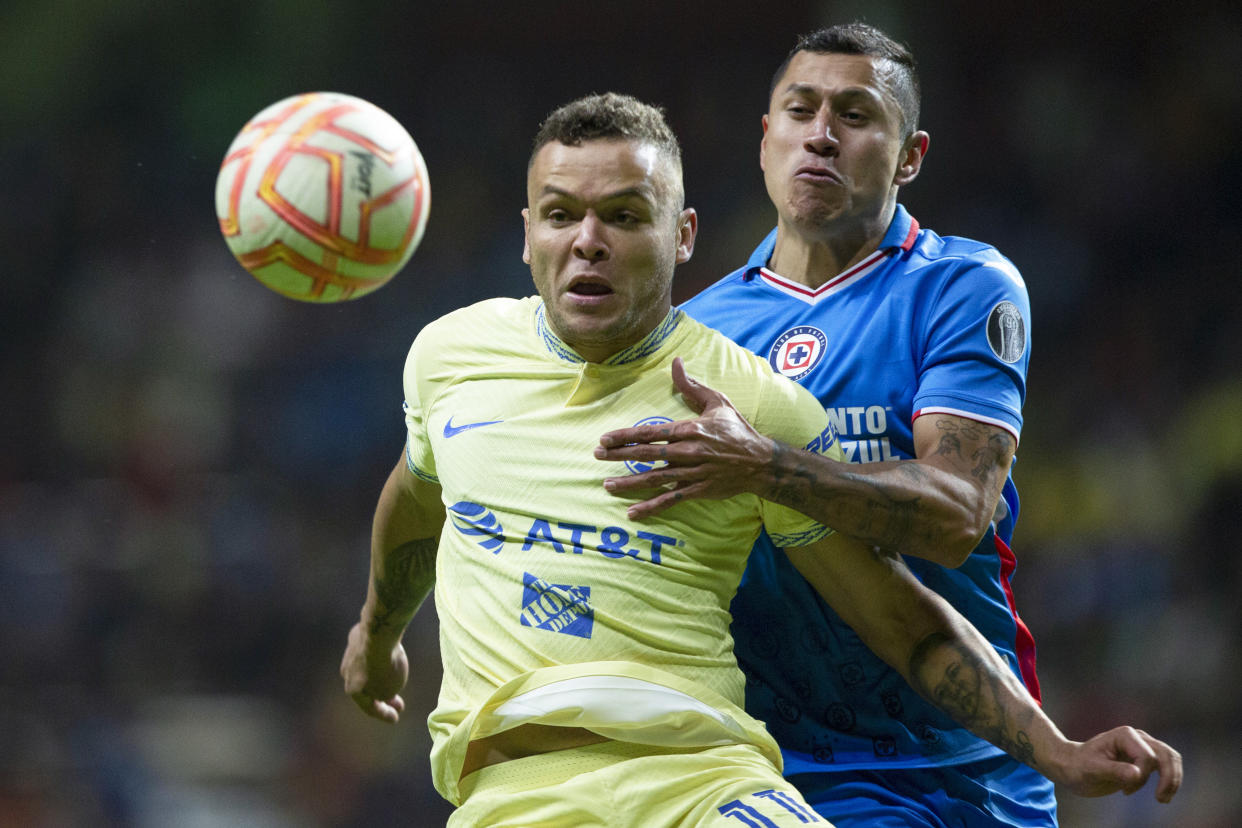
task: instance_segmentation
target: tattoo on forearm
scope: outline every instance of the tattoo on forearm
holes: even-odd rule
[[[435,581],[435,565],[438,542],[437,538],[427,538],[409,542],[389,552],[385,559],[383,571],[376,575],[374,585],[379,604],[371,623],[372,632],[387,627],[399,627],[408,622],[427,595]]]
[[[1018,760],[1033,767],[1037,766],[1030,738],[1019,719],[1029,722],[1031,714],[1007,708],[1016,693],[1006,689],[1008,677],[973,652],[962,642],[943,633],[933,633],[918,644],[910,658],[910,682],[914,688],[961,724],[1004,750]]]
[[[858,491],[847,496],[819,477],[804,459],[804,455],[777,442],[771,462],[772,484],[765,498],[805,512],[846,534],[885,548],[905,548],[912,537],[921,530],[925,536],[919,539],[930,546],[941,540],[931,534],[937,527],[921,520],[922,498],[916,494],[905,498],[894,496],[889,487],[879,484],[869,476],[848,471],[839,472],[838,480],[858,485]],[[913,461],[898,465],[898,472],[909,479],[909,490],[917,492],[926,482],[926,470]]]
[[[916,497],[908,500],[898,500],[885,496],[883,492],[877,488],[873,487],[877,498],[866,502],[864,516],[859,528],[874,542],[886,548],[900,548],[913,532],[918,520],[919,498]]]

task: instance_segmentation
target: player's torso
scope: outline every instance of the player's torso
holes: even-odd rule
[[[911,424],[913,395],[916,387],[921,320],[916,300],[893,293],[890,282],[898,275],[885,269],[882,261],[881,266],[846,284],[814,297],[799,295],[799,291],[759,277],[736,285],[723,297],[700,296],[682,306],[691,315],[767,360],[773,370],[795,380],[820,400],[838,432],[847,461],[868,462],[914,457]]]
[[[437,601],[448,651],[467,668],[456,677],[471,696],[538,667],[588,661],[637,661],[690,677],[741,703],[741,681],[730,646],[727,608],[760,525],[754,499],[682,504],[663,515],[637,523],[624,514],[630,502],[606,493],[602,480],[640,470],[593,458],[601,434],[612,429],[694,416],[672,387],[671,351],[623,366],[550,361],[537,344],[489,368],[466,370],[445,385],[425,414],[447,513],[438,566]],[[691,371],[709,368],[710,350],[693,340],[680,349]]]
[[[786,754],[786,772],[802,772],[847,765],[882,766],[963,761],[996,754],[997,750],[956,725],[910,689],[902,677],[877,658],[805,582],[782,555],[765,541],[756,547],[733,609],[737,654],[747,673],[747,710],[765,721]],[[767,359],[772,369],[795,380],[820,400],[839,433],[847,459],[857,463],[913,458],[913,402],[919,386],[930,308],[945,272],[913,272],[884,259],[859,277],[816,294],[776,278],[727,279],[682,306],[689,314]],[[1001,565],[989,535],[967,565],[955,571],[909,559],[921,578],[971,618],[1018,671],[1013,653],[1014,623],[1001,581]]]

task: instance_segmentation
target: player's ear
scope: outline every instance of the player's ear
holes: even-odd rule
[[[764,114],[761,121],[763,134],[760,145],[760,166],[761,170],[765,169],[766,140],[766,136],[768,128],[768,115]]]
[[[897,186],[903,186],[911,182],[917,177],[929,147],[929,134],[924,131],[916,131],[904,142],[902,154],[893,182]]]
[[[697,234],[697,212],[692,208],[684,208],[678,219],[678,241],[676,257],[676,264],[683,264],[691,258]]]
[[[529,222],[529,208],[523,208],[521,212],[524,226],[524,243],[522,256],[522,260],[529,265],[531,260],[530,254],[529,231],[530,233]]]

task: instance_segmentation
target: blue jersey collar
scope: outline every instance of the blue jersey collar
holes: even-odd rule
[[[893,218],[886,233],[879,246],[880,250],[893,249],[910,250],[918,236],[919,224],[905,209],[901,204],[897,204]],[[775,227],[764,239],[752,253],[747,263],[744,278],[749,279],[753,278],[761,268],[766,267],[772,256],[778,231]]]

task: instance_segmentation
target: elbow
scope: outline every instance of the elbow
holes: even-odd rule
[[[958,568],[965,563],[984,536],[991,522],[992,515],[981,502],[959,504],[952,517],[941,526],[942,531],[935,555],[929,557],[947,568]]]
[[[966,562],[977,545],[979,540],[983,536],[968,532],[962,532],[947,542],[939,549],[936,558],[938,563],[948,568],[958,568]]]

